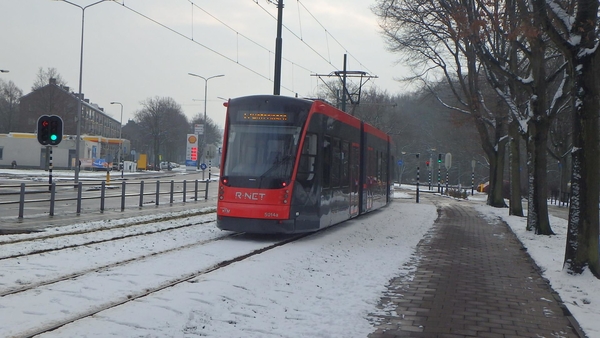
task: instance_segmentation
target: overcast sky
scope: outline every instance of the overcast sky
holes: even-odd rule
[[[108,114],[120,120],[120,106],[109,104],[115,100],[124,104],[123,124],[141,108],[140,102],[154,96],[171,97],[180,104],[188,118],[204,111],[204,80],[187,75],[192,72],[206,78],[222,74],[226,76],[208,80],[207,115],[220,125],[224,124],[225,111],[222,98],[273,93],[273,81],[277,7],[266,0],[119,0],[119,4],[109,0],[85,9],[84,57],[82,90],[86,98],[104,108]],[[386,50],[384,41],[378,29],[377,19],[370,9],[374,1],[362,0],[284,0],[284,18],[281,96],[313,96],[320,81],[312,74],[326,74],[343,69],[343,54],[348,53],[348,70],[361,70],[378,77],[368,83],[393,94],[406,91],[405,86],[393,79],[407,75],[403,67],[395,63],[397,57]],[[82,10],[65,2],[48,0],[2,0],[0,7],[1,47],[0,68],[11,71],[0,75],[4,81],[12,80],[25,94],[29,93],[39,68],[55,67],[73,92],[78,92]],[[70,0],[81,6],[93,4],[93,0]]]

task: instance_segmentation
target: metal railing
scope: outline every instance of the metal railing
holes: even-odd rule
[[[73,183],[29,184],[22,183],[18,185],[2,185],[1,196],[18,196],[18,200],[6,201],[0,201],[0,206],[18,204],[18,219],[24,218],[26,204],[43,203],[49,203],[48,210],[50,216],[54,216],[57,202],[64,202],[75,201],[76,208],[75,212],[79,215],[82,211],[82,202],[86,200],[99,200],[99,211],[103,212],[106,208],[106,200],[120,198],[120,210],[124,211],[126,207],[126,199],[138,198],[137,206],[140,208],[144,206],[144,196],[154,196],[153,205],[160,206],[162,195],[169,195],[169,204],[173,205],[176,196],[181,196],[183,204],[187,202],[189,194],[193,194],[189,199],[195,201],[199,198],[199,194],[204,194],[200,198],[208,200],[209,181],[193,180],[193,189],[189,189],[187,180],[177,182],[171,181],[157,181],[153,184],[146,185],[144,181],[136,182],[127,182],[123,181],[119,184],[106,184],[105,180],[99,183],[88,183],[78,182],[75,186]],[[83,187],[89,187],[85,193],[98,191],[98,195],[83,196]],[[51,195],[46,198],[26,198],[26,196],[47,194]],[[120,193],[116,194],[106,193],[116,188],[120,188]],[[132,186],[137,188],[137,192],[127,193]],[[66,197],[59,195],[72,195],[75,187],[76,196]]]

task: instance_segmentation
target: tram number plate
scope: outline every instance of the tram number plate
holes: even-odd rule
[[[267,211],[264,215],[264,217],[268,217],[267,218],[271,217],[271,218],[275,217],[279,217],[278,213],[268,212]]]

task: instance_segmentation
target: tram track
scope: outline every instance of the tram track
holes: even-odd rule
[[[53,252],[61,250],[70,249],[91,245],[104,243],[129,238],[140,236],[145,236],[184,228],[214,222],[214,219],[199,222],[193,222],[169,226],[158,226],[158,228],[146,230],[142,228],[134,229],[137,227],[163,223],[169,221],[197,216],[216,216],[215,211],[209,212],[202,212],[177,216],[119,224],[112,226],[107,226],[100,228],[77,230],[28,238],[19,238],[0,242],[3,249],[0,253],[0,261],[17,258]],[[77,241],[76,237],[82,238],[79,243],[64,245],[53,244],[48,242],[60,243],[61,239],[69,238],[72,241]],[[24,248],[10,249],[10,247],[22,245]],[[94,235],[96,239],[87,239],[86,236]],[[4,252],[14,252],[19,250],[23,250],[17,253],[7,254]],[[132,233],[122,233],[132,229]],[[31,245],[31,248],[27,248],[27,244]],[[110,233],[118,233],[113,235]],[[45,246],[45,248],[39,248]]]
[[[155,252],[135,257],[118,262],[104,265],[80,271],[59,277],[35,283],[29,284],[26,286],[0,291],[0,297],[17,294],[23,292],[29,291],[43,286],[47,286],[53,284],[83,276],[87,274],[121,266],[145,259],[150,257],[188,248],[195,246],[198,246],[236,236],[241,235],[236,233],[228,234],[218,238],[210,239],[195,243],[160,251]]]
[[[12,337],[34,337],[55,330],[59,328],[123,305],[157,293],[166,289],[173,288],[185,283],[194,283],[195,279],[208,275],[213,272],[223,269],[234,263],[242,262],[261,254],[311,235],[313,234],[303,234],[284,238],[271,243],[263,244],[254,249],[245,251],[226,259],[219,260],[194,271],[182,274],[174,278],[167,278],[160,283],[152,286],[146,286],[120,295],[101,304],[97,304],[58,319],[52,320],[36,327],[30,328],[21,332],[15,332],[10,335]],[[229,234],[218,239],[209,241],[201,244],[202,246],[230,240],[236,240],[236,237],[243,237],[247,235],[240,233]],[[156,256],[157,255],[150,255],[147,257],[117,264],[113,267],[123,266]],[[42,294],[44,292],[39,290],[41,286],[23,291],[30,291]],[[64,278],[61,282],[68,282],[79,277]],[[191,246],[171,250],[170,252],[189,249]],[[112,267],[94,269],[95,272],[111,269]],[[11,295],[18,297],[17,292]],[[53,289],[62,289],[58,286]],[[169,253],[160,253],[163,255]],[[89,298],[95,298],[90,295]]]

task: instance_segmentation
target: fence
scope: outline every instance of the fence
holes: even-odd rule
[[[165,182],[157,181],[149,186],[155,190],[145,192],[146,186],[144,181],[136,182],[127,182],[123,181],[119,184],[107,185],[104,180],[100,184],[94,183],[87,183],[79,182],[75,185],[71,183],[57,184],[53,182],[52,184],[39,184],[1,185],[2,189],[9,192],[2,192],[0,196],[19,196],[18,201],[0,201],[0,207],[7,205],[13,205],[18,204],[18,218],[23,220],[25,211],[25,204],[31,205],[37,203],[49,203],[49,215],[54,216],[56,202],[61,202],[76,201],[76,213],[80,214],[82,210],[82,202],[86,200],[99,200],[99,209],[102,213],[105,209],[105,202],[109,199],[120,198],[120,208],[123,212],[126,207],[126,198],[139,198],[138,208],[144,207],[144,196],[154,196],[155,200],[153,204],[157,206],[160,204],[160,195],[169,195],[169,203],[173,205],[175,196],[181,196],[183,204],[187,201],[188,193],[193,193],[192,200],[197,201],[199,193],[203,193],[204,200],[208,199],[209,180],[204,181],[194,180],[193,190],[188,190],[187,181],[185,180],[178,182],[171,180]],[[37,199],[26,199],[26,195],[49,194],[49,198]],[[83,186],[91,186],[86,192],[98,191],[99,195],[83,196]],[[115,188],[120,188],[120,194],[107,194],[107,192]],[[132,187],[137,188],[137,192],[126,193]],[[161,189],[161,185],[168,184],[168,189]],[[174,189],[176,184],[181,187],[181,190]],[[57,196],[57,194],[70,195],[66,197]],[[72,197],[74,189],[77,196]],[[204,189],[199,189],[200,185],[204,185]],[[10,192],[9,189],[14,189],[14,192]]]

